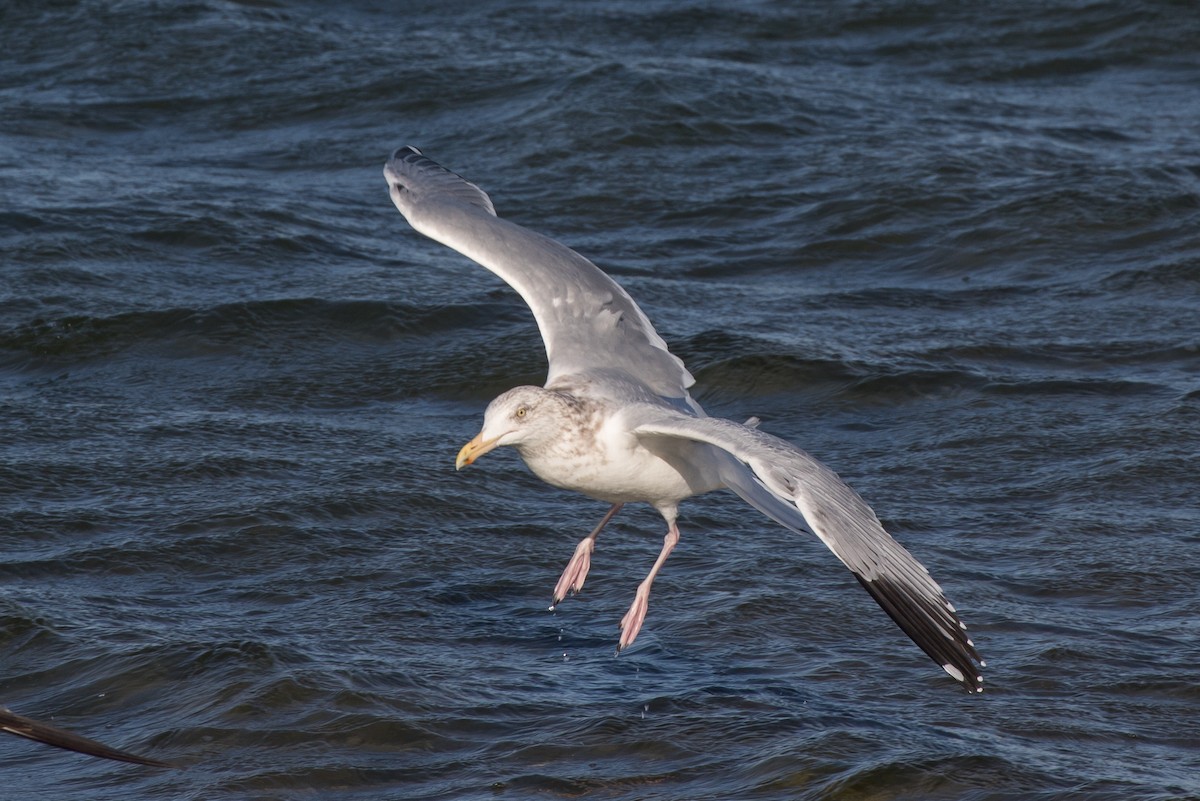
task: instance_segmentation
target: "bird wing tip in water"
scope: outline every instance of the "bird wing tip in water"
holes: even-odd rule
[[[0,730],[18,736],[40,743],[86,755],[118,761],[155,767],[172,768],[178,767],[170,763],[120,750],[75,733],[19,715],[4,707],[0,707]]]
[[[973,644],[964,634],[962,624],[956,617],[949,624],[938,615],[929,598],[917,594],[900,582],[883,578],[868,579],[855,570],[854,575],[887,614],[922,650],[970,693],[978,693],[983,691],[983,677],[978,673],[984,664]]]

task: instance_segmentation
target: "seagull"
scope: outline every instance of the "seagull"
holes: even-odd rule
[[[900,628],[930,657],[970,693],[982,692],[982,660],[958,615],[926,568],[885,531],[872,509],[829,468],[789,442],[760,430],[756,418],[743,423],[707,416],[688,391],[695,380],[627,292],[589,260],[559,242],[499,217],[488,194],[412,146],[395,149],[383,170],[392,201],[414,230],[472,259],[508,283],[530,307],[543,339],[548,359],[548,375],[544,387],[520,386],[499,395],[487,406],[481,431],[458,452],[458,470],[498,447],[511,445],[534,474],[547,483],[612,504],[602,520],[578,545],[554,590],[551,608],[584,586],[598,534],[626,502],[647,502],[660,513],[668,526],[661,551],[620,623],[619,653],[634,642],[645,620],[652,584],[681,537],[677,522],[679,504],[690,496],[726,488],[787,529],[815,534],[851,572]]]
[[[99,742],[47,724],[19,715],[4,707],[0,707],[0,730],[38,742],[87,755],[130,763],[158,767],[173,767],[171,764],[113,748]]]

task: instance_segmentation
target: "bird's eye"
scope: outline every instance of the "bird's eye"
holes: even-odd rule
[[[518,419],[526,417],[527,412],[527,408],[523,406],[516,409],[515,415]]]

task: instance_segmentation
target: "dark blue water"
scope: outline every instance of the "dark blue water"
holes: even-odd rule
[[[1200,12],[1193,3],[683,2],[338,4],[126,1],[0,4],[0,704],[129,749],[189,766],[179,772],[100,762],[8,738],[0,742],[0,799],[1078,799],[1113,801],[1200,798],[1200,514],[1195,473],[1200,446]],[[713,415],[759,418],[841,472],[945,587],[988,661],[985,694],[968,697],[904,637],[819,542],[790,535],[724,492],[684,504],[681,544],[656,583],[646,627],[633,648],[614,659],[617,623],[661,544],[662,521],[651,509],[627,509],[601,538],[585,593],[548,613],[549,594],[574,545],[606,507],[540,484],[507,452],[456,475],[452,463],[494,394],[545,375],[541,339],[522,301],[484,270],[412,232],[388,201],[381,165],[399,144],[413,144],[489,191],[500,214],[569,243],[619,279],[698,378],[697,397]]]

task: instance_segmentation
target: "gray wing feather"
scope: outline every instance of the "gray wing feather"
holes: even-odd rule
[[[730,420],[669,415],[641,422],[632,431],[640,439],[656,437],[682,438],[707,443],[732,455],[736,461],[722,460],[721,476],[727,486],[756,508],[786,527],[798,531],[811,530],[854,574],[871,595],[913,641],[970,692],[982,692],[982,678],[975,663],[984,664],[952,605],[921,563],[887,533],[871,508],[836,473],[803,451],[777,437]]]
[[[404,147],[394,152],[384,169],[393,202],[415,230],[457,251],[492,271],[516,290],[531,308],[545,343],[549,365],[548,385],[558,377],[600,369],[621,369],[663,397],[690,399],[687,390],[695,381],[679,359],[671,353],[644,313],[619,285],[587,259],[558,242],[496,216],[491,201],[483,191],[420,153],[416,148]]]

